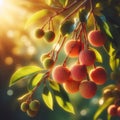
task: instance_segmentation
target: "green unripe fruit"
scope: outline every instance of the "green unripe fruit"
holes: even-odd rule
[[[74,29],[74,23],[71,21],[67,21],[65,22],[61,25],[60,30],[62,34],[63,35],[70,34]]]
[[[43,65],[45,69],[49,69],[53,67],[54,63],[54,60],[50,58],[47,58],[43,61]]]
[[[29,117],[35,117],[37,115],[38,111],[33,111],[30,109],[28,109],[27,112],[26,112]]]
[[[42,54],[40,57],[40,61],[43,62],[45,59],[50,57],[48,53],[44,53],[46,54]]]
[[[55,37],[55,33],[52,31],[48,31],[44,33],[46,34],[44,36],[46,41],[48,42],[52,42],[53,41]]]
[[[22,102],[20,106],[20,109],[24,112],[26,112],[28,110],[29,106],[27,102]]]
[[[42,29],[38,28],[37,30],[36,28],[35,35],[37,38],[40,38],[44,36],[44,31]]]
[[[40,107],[40,102],[38,100],[34,100],[32,101],[31,101],[29,105],[29,109],[33,111],[38,111]]]

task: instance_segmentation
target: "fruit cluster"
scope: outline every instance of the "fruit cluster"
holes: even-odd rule
[[[97,90],[97,85],[102,85],[106,82],[107,78],[107,74],[105,69],[101,66],[95,66],[96,55],[94,51],[88,48],[84,48],[86,47],[84,43],[82,41],[78,40],[70,40],[65,43],[64,51],[69,58],[78,58],[78,62],[76,63],[71,67],[70,68],[65,65],[57,65],[53,68],[52,73],[52,77],[57,83],[62,84],[63,84],[64,89],[69,93],[75,93],[79,91],[82,97],[83,96],[85,98],[92,98],[95,94]],[[106,40],[104,35],[101,33],[102,32],[97,30],[95,31],[96,30],[92,31],[88,34],[88,38],[90,42],[91,43],[95,43],[92,45],[99,47],[100,47],[104,44]],[[89,66],[93,66],[93,67],[88,73],[88,68]],[[99,39],[100,37],[100,41]]]
[[[103,96],[104,100],[108,100],[107,99],[112,97],[116,99],[119,99],[120,97],[120,90],[115,86],[109,85],[111,86],[109,86],[105,89],[103,91]]]
[[[35,37],[40,39],[40,38],[44,37],[45,41],[50,42],[52,42],[55,38],[55,34],[53,30],[49,30],[45,32],[44,31],[43,29],[39,28],[38,27],[35,31]]]
[[[115,101],[115,104],[111,104],[107,109],[108,114],[110,114],[112,116],[120,116],[120,99],[119,99]]]
[[[35,117],[36,116],[38,112],[40,107],[40,103],[39,100],[33,100],[29,102],[26,101],[22,102],[20,107],[22,111],[27,113],[27,115],[31,117]]]
[[[105,69],[101,66],[95,66],[96,56],[95,52],[88,46],[96,47],[100,47],[104,45],[106,41],[106,37],[101,30],[92,30],[87,34],[86,33],[88,32],[86,31],[83,32],[83,28],[80,30],[84,33],[82,34],[85,35],[88,35],[83,39],[81,37],[81,33],[80,31],[79,35],[75,29],[73,29],[74,23],[71,21],[65,21],[60,27],[61,32],[63,36],[72,32],[73,31],[75,37],[74,37],[69,40],[65,41],[64,36],[60,47],[56,52],[56,46],[49,52],[41,55],[40,59],[42,63],[44,68],[47,70],[49,70],[52,75],[52,79],[56,81],[57,83],[62,84],[65,90],[69,93],[75,93],[79,91],[82,97],[83,96],[85,98],[92,98],[96,93],[97,89],[97,85],[102,85],[106,82],[107,78],[107,74]],[[40,38],[44,36],[47,41],[50,42],[55,38],[55,34],[54,32],[49,30],[50,31],[44,32],[44,30],[42,29],[37,29],[36,33],[36,37]],[[64,47],[64,51],[67,56],[62,65],[56,65],[56,60],[57,62],[58,55],[63,45]],[[71,67],[67,67],[67,59],[70,58],[76,58],[79,60]],[[89,66],[93,66],[92,69],[91,69],[88,71]],[[58,44],[59,44],[61,39],[59,39],[57,43]],[[81,23],[82,26],[84,26],[84,23]],[[68,28],[70,29],[65,29]]]
[[[113,98],[113,103],[109,105],[107,109],[107,113],[112,116],[120,116],[120,89],[114,85],[110,85],[106,87],[103,91],[103,100],[105,101],[110,98]]]
[[[86,29],[87,25],[87,18],[88,20],[90,15],[91,15],[95,18],[93,11],[93,6],[91,1],[90,0],[91,7],[90,11],[85,11],[87,10],[83,8],[79,13],[79,17],[76,21],[71,19],[70,16],[74,15],[81,7],[83,3],[84,6],[87,1],[82,3],[81,3],[79,7],[74,10],[67,16],[65,18],[60,24],[58,31],[56,32],[52,23],[53,23],[53,18],[71,8],[74,4],[74,3],[59,11],[49,18],[48,20],[42,27],[35,30],[35,37],[39,39],[43,37],[49,43],[53,42],[54,39],[55,46],[47,53],[43,53],[40,57],[40,60],[42,64],[45,71],[45,73],[41,79],[38,83],[34,88],[32,92],[34,93],[36,89],[40,86],[42,80],[46,85],[46,81],[47,79],[49,83],[49,80],[54,81],[58,84],[62,86],[67,93],[73,94],[79,92],[82,97],[88,99],[94,97],[97,91],[98,84],[99,85],[104,85],[107,79],[107,73],[104,67],[99,65],[96,66],[96,60],[97,56],[95,50],[99,47],[105,46],[104,45],[106,41],[106,36],[98,27],[96,20],[94,18],[94,26],[93,26],[95,29],[89,31]],[[21,110],[25,112],[30,116],[33,117],[37,114],[39,107],[39,102],[36,100],[29,102],[23,102],[21,105]],[[63,51],[65,56],[63,63],[57,64],[58,57],[62,47],[64,47]],[[70,66],[67,64],[69,59],[75,60],[75,62]],[[57,32],[58,36],[56,37]]]

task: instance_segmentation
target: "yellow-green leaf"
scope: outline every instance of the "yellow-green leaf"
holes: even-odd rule
[[[96,61],[102,63],[103,61],[101,54],[98,52],[99,51],[94,48],[89,48],[94,51],[96,56]]]
[[[51,91],[45,86],[43,91],[42,96],[43,100],[47,107],[51,109],[52,111],[53,109],[53,99]]]
[[[28,90],[32,90],[42,79],[44,75],[43,73],[38,73],[40,74],[35,74],[37,75],[33,76],[33,78],[31,78],[28,84]]]
[[[10,79],[9,87],[10,86],[11,86],[17,82],[17,81],[22,79],[23,78],[27,77],[33,74],[36,74],[41,71],[41,68],[36,66],[25,66],[19,69],[15,72],[13,74]]]
[[[49,84],[52,89],[56,91],[60,91],[60,89],[59,84],[54,81],[50,81]]]
[[[55,97],[58,104],[62,109],[68,112],[75,114],[73,106],[69,101],[65,101],[64,98],[63,98],[60,96],[56,95]]]
[[[108,35],[109,35],[109,37],[113,38],[113,37],[110,31],[110,28],[106,21],[103,22],[103,27]]]
[[[59,0],[59,3],[64,7],[68,5],[68,0]]]
[[[111,116],[112,117],[109,113],[107,116],[107,120],[111,120]]]
[[[52,0],[45,0],[45,2],[47,5],[51,5],[52,4]]]
[[[98,120],[97,119],[102,113],[114,100],[114,98],[110,98],[108,99],[99,107],[94,116],[94,120]]]
[[[115,59],[115,57],[113,56],[111,56],[109,62],[110,66],[113,72],[115,70],[119,67],[120,63],[120,60],[119,59]]]
[[[41,26],[42,25],[47,21],[48,21],[49,17],[53,15],[53,11],[52,11],[48,9],[43,9],[39,11],[38,11],[31,16],[27,21],[25,25],[25,28],[27,28],[32,25],[38,22],[39,22],[39,26],[41,22]]]

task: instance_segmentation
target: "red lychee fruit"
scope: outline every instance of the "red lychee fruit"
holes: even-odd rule
[[[70,71],[71,71],[71,77],[76,81],[80,81],[84,79],[85,79],[85,78],[87,75],[87,70],[85,65],[81,65],[77,64],[73,66],[72,67]]]
[[[93,97],[96,93],[97,89],[97,86],[94,82],[86,80],[83,80],[80,84],[79,89],[81,96],[87,99],[89,99]]]
[[[57,65],[59,66],[55,66],[52,71],[52,76],[53,80],[54,80],[58,83],[62,84],[63,83],[67,80],[68,80],[70,76],[70,72],[68,68],[61,65]]]
[[[79,60],[80,64],[89,66],[94,64],[96,57],[95,53],[93,53],[95,52],[89,49],[85,49],[87,50],[82,50],[79,55]]]
[[[106,37],[104,33],[102,31],[98,30],[93,30],[89,32],[88,35],[88,40],[91,45],[95,47],[100,47],[104,45],[106,41]]]
[[[99,66],[95,68],[90,71],[89,75],[90,79],[96,83],[98,85],[102,85],[106,82],[107,78],[107,74],[105,69],[103,67]]]

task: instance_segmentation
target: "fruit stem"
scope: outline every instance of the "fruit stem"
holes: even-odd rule
[[[81,32],[82,25],[79,21],[79,24],[78,24],[73,32],[73,37],[72,38],[76,39],[80,39],[81,41],[81,34],[82,30]]]
[[[59,49],[56,54],[55,63],[57,61],[58,57],[58,55],[64,44],[66,39],[66,37],[63,37],[63,40]]]
[[[97,30],[97,23],[95,17],[93,9],[94,11],[93,2],[94,1],[90,0],[90,5],[91,7],[90,14],[92,14],[94,19],[94,30]]]
[[[41,84],[42,82],[46,80],[47,77],[48,79],[49,75],[49,71],[47,71],[40,80],[37,84],[32,90],[31,93],[28,97],[26,101],[28,102],[26,103],[30,103],[30,101],[31,101],[33,96],[35,92]]]
[[[85,0],[79,4],[72,12],[65,17],[63,22],[64,24],[64,20],[65,21],[71,16],[77,12],[82,6],[83,8],[83,5],[88,1],[86,0]]]
[[[54,14],[50,17],[49,18],[46,22],[41,28],[42,30],[49,22],[50,21],[55,17],[62,13],[66,11],[70,8],[74,6],[78,1],[76,0],[75,1],[71,3],[68,7],[64,8],[63,7],[60,11],[56,11],[55,14]]]
[[[95,69],[96,67],[95,63],[94,65],[93,65]]]
[[[84,45],[85,49],[88,49],[89,45],[87,35],[86,27],[85,23],[82,23],[82,29],[84,36],[84,41],[85,39],[84,43],[85,41],[85,47]]]
[[[62,36],[60,34],[59,38],[54,47],[52,50],[53,54],[52,55],[52,59],[54,57],[55,53],[55,49],[56,49],[58,44],[60,43],[61,39]]]

